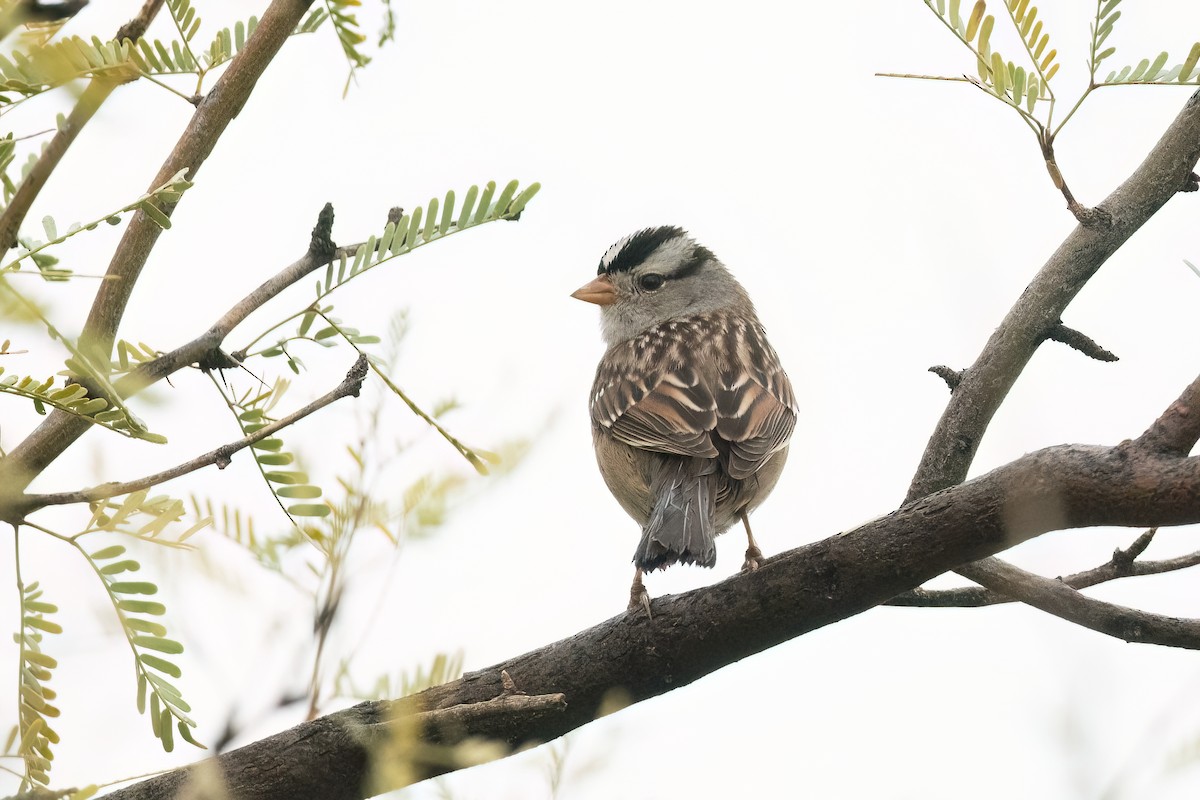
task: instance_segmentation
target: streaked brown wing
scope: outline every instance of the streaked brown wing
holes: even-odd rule
[[[664,453],[710,458],[719,455],[711,440],[711,432],[717,425],[716,401],[696,370],[680,364],[672,369],[622,371],[602,365],[595,382],[591,412],[594,423],[608,430],[616,439],[637,448]]]
[[[774,352],[759,328],[738,330],[738,360],[721,372],[715,395],[717,421],[715,431],[728,445],[728,462],[726,470],[730,477],[740,480],[752,476],[769,457],[787,445],[796,423],[797,405],[791,385]]]

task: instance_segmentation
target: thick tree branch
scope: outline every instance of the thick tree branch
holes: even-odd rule
[[[1094,211],[1104,217],[1105,225],[1080,224],[1044,265],[989,340],[974,364],[965,371],[928,443],[906,497],[906,503],[964,479],[990,421],[1041,342],[1062,333],[1061,317],[1067,306],[1106,260],[1187,182],[1200,156],[1200,91],[1196,91],[1136,171]],[[991,588],[1040,608],[1108,633],[1125,630],[1118,607],[1107,608],[1107,621],[1102,623],[1093,605],[1087,614],[1082,609],[1088,599],[1062,594],[1063,585],[994,560],[979,566],[974,575]],[[1200,427],[1193,418],[1195,399],[1185,392],[1183,407],[1177,402],[1139,441],[1142,453],[1155,448],[1178,455],[1180,441],[1189,439],[1187,450],[1194,446]],[[1148,641],[1171,639],[1172,633]],[[972,579],[971,569],[959,573]]]
[[[1068,304],[1109,257],[1181,188],[1200,158],[1200,92],[1194,93],[1139,168],[1099,206],[1113,219],[1111,228],[1078,226],[1057,249],[1001,323],[974,364],[963,374],[928,444],[906,496],[907,502],[961,481],[967,473],[988,424],[1048,331],[1058,324]]]
[[[188,169],[192,180],[233,118],[240,112],[261,75],[303,17],[313,0],[273,0],[243,49],[232,60],[197,110],[171,153],[149,185],[158,187],[181,170]],[[106,272],[109,279],[101,282],[80,341],[89,351],[109,353],[133,288],[162,229],[139,210],[132,217]],[[0,463],[0,483],[9,493],[21,491],[91,425],[65,412],[55,411]],[[174,206],[163,206],[164,213],[170,214]]]
[[[201,166],[212,152],[225,129],[240,112],[260,77],[299,23],[313,0],[273,0],[264,13],[255,31],[202,101],[175,147],[150,183],[151,187],[161,186],[183,170],[188,170],[188,178],[194,181]],[[127,304],[142,269],[163,228],[140,210],[134,214],[110,262],[106,280],[101,283],[81,336],[81,342],[89,349],[110,352]],[[169,216],[177,204],[163,203],[162,212]]]
[[[1181,395],[1148,429],[1137,441],[1139,446],[1164,454],[1185,455],[1190,452],[1200,438],[1200,375],[1184,391]]]
[[[294,412],[243,437],[169,469],[126,482],[107,482],[94,487],[77,491],[47,494],[24,495],[17,512],[22,516],[45,506],[89,502],[118,496],[150,488],[206,467],[216,464],[220,470],[230,463],[232,456],[241,450],[267,438],[340,399],[349,396],[357,397],[368,372],[368,359],[360,355],[341,383],[331,391]]]
[[[1087,598],[1063,583],[1028,572],[993,557],[955,570],[961,575],[999,593],[1100,632],[1130,641],[1200,648],[1200,640],[1192,635],[1200,630],[1200,622],[1152,614]],[[1199,376],[1137,441],[1123,443],[1120,448],[1130,454],[1180,456],[1186,455],[1200,435],[1200,428],[1194,418],[1200,394]],[[1144,548],[1150,542],[1147,534],[1129,549]]]
[[[1059,580],[1052,580],[1027,572],[994,558],[962,568],[956,572],[984,586],[938,591],[915,589],[889,601],[890,605],[913,606],[978,606],[1019,600],[1098,631],[1133,641],[1160,643],[1171,642],[1188,630],[1189,620],[1160,616],[1095,601],[1060,588],[1080,589],[1120,577],[1153,574],[1181,569],[1200,564],[1200,552],[1158,562],[1136,562],[1136,558],[1145,548],[1154,534],[1151,529],[1125,551],[1117,550],[1109,564]],[[1131,447],[1147,452],[1185,456],[1200,438],[1200,379],[1199,375]]]
[[[1200,621],[1157,615],[1089,598],[1057,581],[1028,572],[993,557],[958,568],[957,572],[970,580],[1060,617],[1097,631],[1133,642],[1145,642],[1200,650]],[[1191,449],[1200,433],[1196,418],[1200,399],[1200,377],[1198,377],[1138,441],[1125,444],[1126,451],[1181,456]]]
[[[411,713],[410,701],[426,711],[458,707],[453,728],[424,729],[422,743],[452,745],[474,735],[497,739],[511,748],[555,738],[590,721],[617,696],[634,703],[688,684],[724,666],[792,638],[859,613],[948,570],[995,553],[1050,530],[1098,525],[1156,526],[1200,522],[1200,457],[1180,459],[1122,444],[1114,448],[1065,444],[1038,451],[971,481],[931,494],[858,528],[768,559],[756,572],[740,574],[711,587],[653,600],[653,619],[639,613],[622,614],[571,637],[427,691],[401,705],[374,701],[312,721],[217,757],[215,764],[230,800],[317,797],[341,800],[400,786],[378,781],[391,770],[370,768],[371,753],[393,735],[393,713]],[[506,695],[503,672],[528,695],[564,695],[567,704],[535,714],[473,715],[470,707]],[[192,772],[184,768],[110,794],[115,800],[166,800],[182,790]],[[406,750],[407,781],[422,779],[457,768],[417,747]],[[195,774],[213,776],[212,761]]]
[[[91,80],[76,102],[64,125],[57,130],[17,189],[10,203],[0,215],[0,252],[16,246],[20,227],[34,201],[67,151],[102,104],[120,83],[109,78],[97,77]],[[140,39],[163,4],[163,0],[146,0],[139,14],[122,26],[115,40]],[[33,3],[33,7],[40,6],[47,13],[58,14],[47,18],[56,19],[76,14],[87,2],[49,6]]]

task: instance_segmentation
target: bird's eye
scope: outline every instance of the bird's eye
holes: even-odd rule
[[[642,289],[648,291],[652,291],[656,290],[662,286],[665,280],[663,276],[655,273],[650,273],[639,277],[639,284]]]

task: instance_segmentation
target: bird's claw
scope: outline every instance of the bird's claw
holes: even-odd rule
[[[630,611],[635,611],[640,608],[644,610],[648,619],[653,619],[652,615],[649,595],[643,583],[636,579],[630,590],[630,599],[627,608]]]
[[[755,545],[750,547],[746,550],[745,559],[742,568],[742,572],[753,572],[758,569],[763,558],[761,550]]]

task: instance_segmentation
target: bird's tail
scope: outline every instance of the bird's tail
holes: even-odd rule
[[[665,567],[676,562],[711,567],[715,565],[715,475],[707,459],[674,460],[660,471],[651,488],[656,502],[633,560],[638,568],[649,571]],[[697,475],[698,467],[706,473]]]

